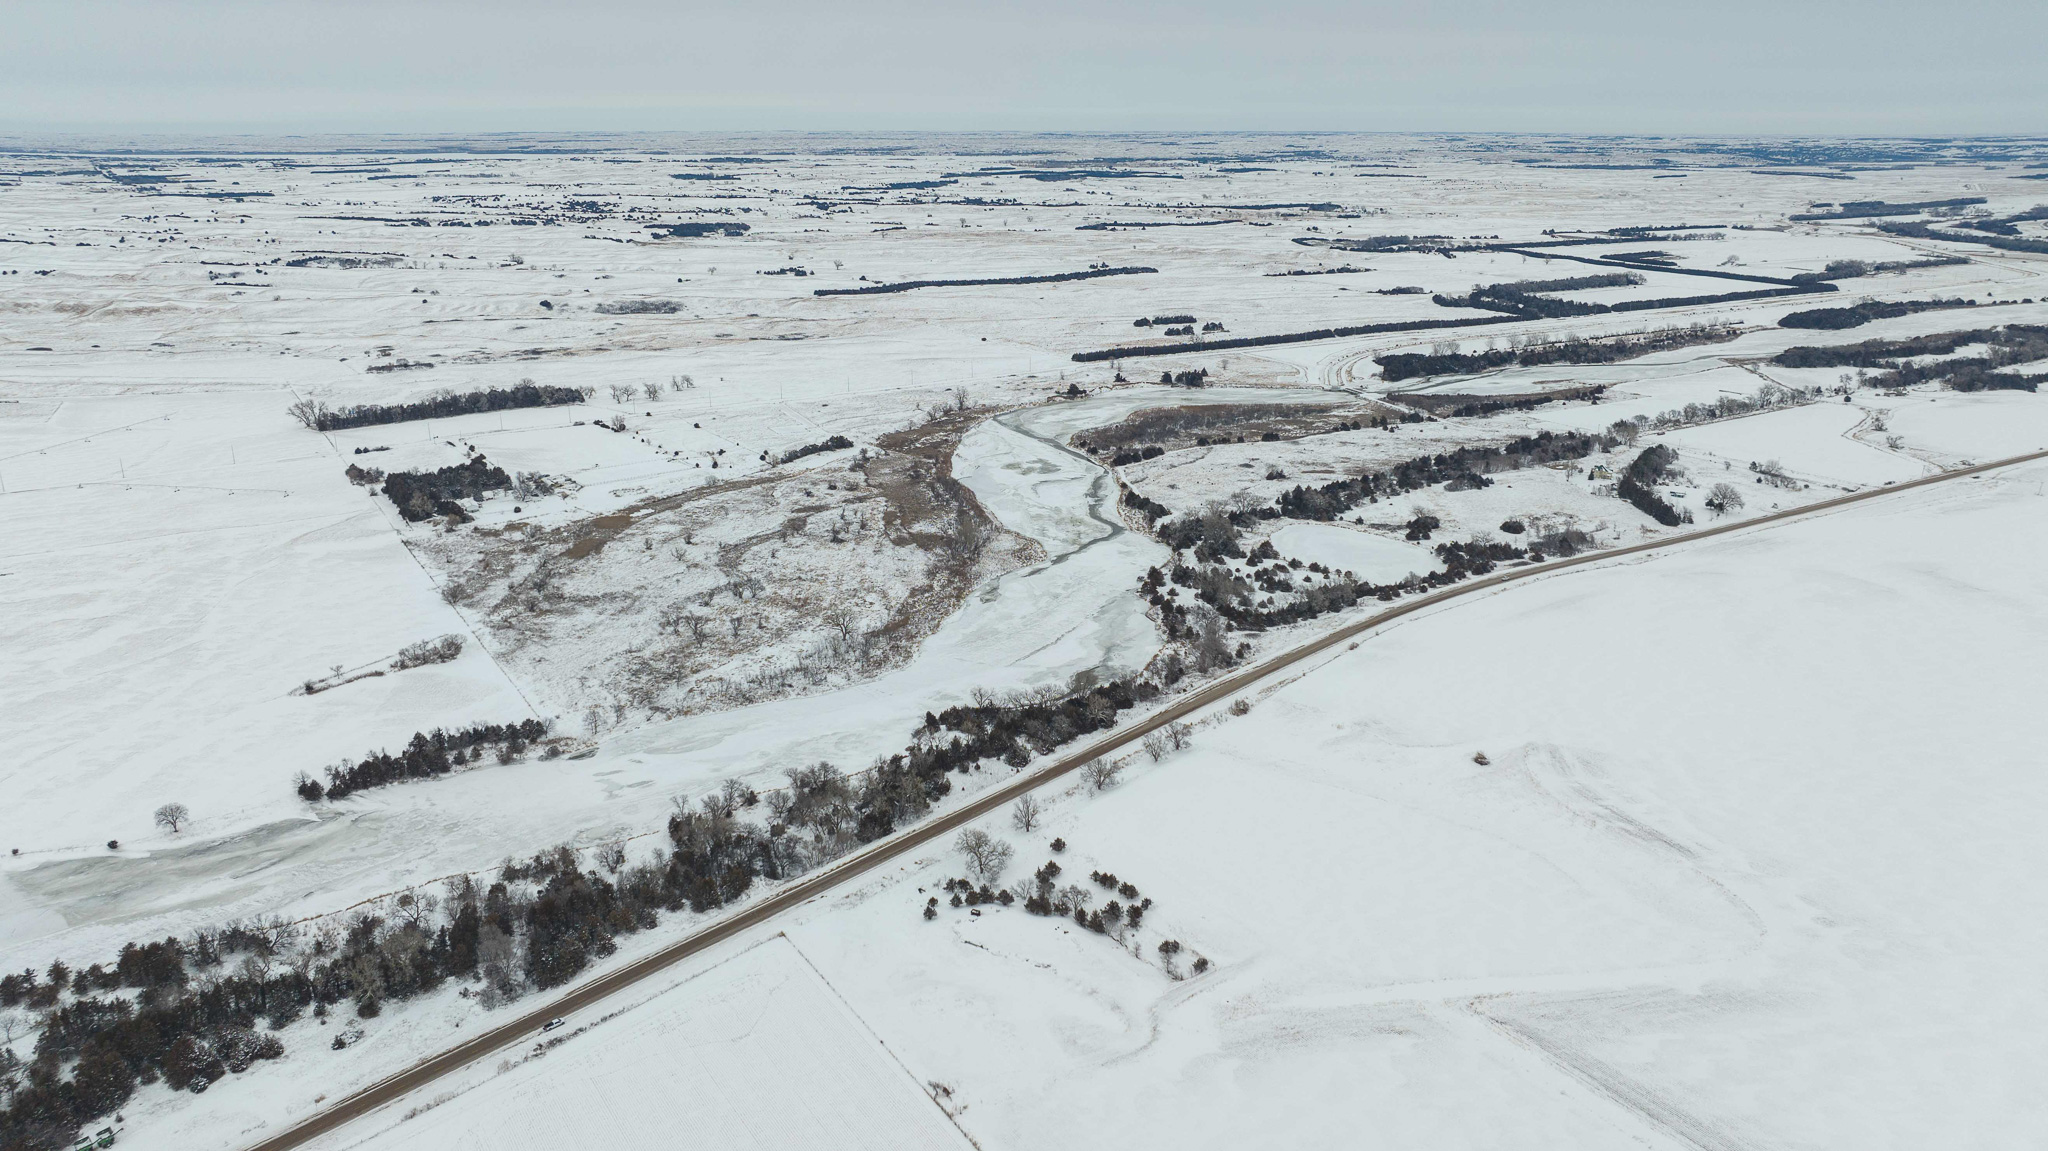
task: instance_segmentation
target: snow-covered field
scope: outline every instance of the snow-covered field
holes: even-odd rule
[[[1407,620],[1252,697],[1250,714],[1203,721],[1189,750],[1137,765],[1109,792],[1063,794],[1032,836],[990,821],[1020,852],[1012,878],[1056,857],[1070,876],[1111,869],[1157,902],[1129,949],[1066,922],[1003,907],[918,921],[925,893],[962,866],[947,852],[794,916],[787,935],[917,1081],[941,1084],[962,1129],[985,1149],[1108,1143],[1199,1146],[1982,1147],[2021,1145],[2048,1117],[2031,1085],[2048,1068],[2032,1035],[2048,1022],[2048,1001],[2032,971],[2045,938],[2035,917],[2048,794],[2029,770],[2038,648],[2048,637],[2033,545],[2048,469],[2038,466],[1528,585]],[[721,994],[686,983],[546,1056],[547,1077],[522,1068],[444,1106],[452,1117],[571,1108],[662,1019],[718,1009]],[[410,1149],[453,1134],[437,1110],[362,1145]],[[1207,975],[1175,982],[1155,949],[1170,937],[1216,964]],[[804,1105],[861,1118],[834,1085],[798,1092]]]
[[[1425,573],[1439,569],[1442,563],[1427,547],[1332,525],[1294,522],[1273,532],[1271,539],[1282,554],[1356,574],[1361,579],[1380,584],[1396,583],[1413,573]]]
[[[392,1135],[366,1144],[381,1149],[496,1149],[641,1145],[658,1133],[679,1145],[768,1150],[788,1148],[957,1149],[971,1146],[945,1113],[823,981],[790,941],[779,936],[706,971],[677,988],[541,1058],[532,1059],[406,1123]]]
[[[1614,479],[1645,446],[1668,443],[1680,463],[1659,494],[1703,526],[2048,447],[2048,402],[2034,392],[1852,389],[1851,369],[1774,366],[1783,349],[2048,321],[2043,256],[1787,219],[1821,201],[1981,196],[2001,216],[2044,198],[2000,161],[1854,169],[1854,182],[1759,178],[1706,145],[1670,143],[1686,172],[1544,165],[1579,147],[1524,140],[1230,136],[1222,139],[598,140],[577,149],[101,154],[33,147],[0,155],[0,794],[0,971],[109,961],[124,943],[272,916],[336,925],[344,909],[559,844],[656,843],[673,801],[825,760],[852,771],[904,748],[928,710],[1147,668],[1167,642],[1136,585],[1174,555],[1119,498],[1119,481],[1175,514],[1240,509],[1440,452],[1660,416],[1780,384],[1830,393],[1773,411],[1654,427],[1611,451],[1360,504],[1334,522],[1249,520],[1245,542],[1380,582],[1440,569],[1433,544],[1575,527],[1604,547],[1676,534],[1614,496]],[[1849,1145],[1912,1145],[1885,1128],[1914,1077],[2015,1131],[2023,1104],[1989,1102],[2000,1058],[2025,1067],[1967,995],[1934,1009],[1927,986],[2006,980],[2025,939],[1975,932],[1971,859],[2010,875],[2024,851],[2000,839],[2032,802],[2010,771],[2041,602],[2028,574],[2038,467],[1518,591],[1415,620],[1289,685],[1098,799],[1060,804],[1069,876],[1115,869],[1158,898],[1151,920],[1220,965],[1188,983],[1094,935],[1008,910],[921,923],[903,885],[935,882],[946,861],[807,912],[789,934],[862,1026],[765,1032],[738,1060],[808,1046],[879,1110],[849,1117],[845,1098],[748,1133],[752,1074],[737,1074],[707,1142],[960,1140],[947,1115],[984,1147],[1126,1142],[1498,1145],[1510,1113],[1555,1145]],[[1816,275],[1837,261],[1969,260],[1839,280],[1835,293],[1076,363],[1074,353],[1160,342],[1189,315],[1210,339],[1499,314],[1432,302],[1484,284],[1611,272],[1561,257],[1668,251],[1640,285],[1561,292],[1607,304],[1763,287],[1684,274]],[[1397,413],[1404,393],[1516,398],[1596,385],[1597,399],[1264,441],[1199,443],[1111,470],[1070,438],[1158,406],[1310,402]],[[659,1025],[618,1020],[462,1098],[553,1098],[557,1067],[593,1047],[687,1078],[707,1055],[659,1051],[661,1035],[743,1015],[809,1020],[826,985],[790,976],[780,943],[730,961],[716,1010],[675,989]],[[431,729],[547,720],[561,750],[309,804],[293,780]],[[1387,383],[1373,359],[1391,352],[1469,352],[1722,320],[1741,335],[1607,365],[1550,364]],[[469,524],[411,523],[347,466],[432,471],[478,454],[555,490],[471,502]],[[295,401],[395,404],[522,381],[588,390],[582,403],[313,432],[285,412]],[[481,1009],[447,995],[340,1060],[357,1085],[454,1037]],[[136,1111],[181,1142],[228,1147],[276,1112],[209,1098],[180,1126],[165,1099]],[[1801,308],[1962,297],[1986,304],[1825,331],[1775,325]],[[861,462],[938,419],[967,425],[945,462],[896,451],[886,499]],[[408,1143],[518,1140],[454,1101],[405,1126]],[[1038,276],[1107,268],[1154,270],[1057,282],[818,296],[906,280]],[[590,1064],[569,1110],[616,1110],[617,1066]],[[400,648],[452,634],[465,642],[454,662],[396,669]],[[1439,252],[1433,242],[1540,242],[1603,234],[1618,245]],[[617,1129],[563,1126],[560,1139],[607,1141],[655,1122],[621,1111]],[[1324,621],[1232,636],[1263,655]],[[991,529],[922,496],[954,480]],[[868,1025],[910,1071],[854,1053]],[[888,1078],[952,1086],[937,1108]],[[175,832],[152,819],[166,802],[191,809]],[[1402,538],[1415,516],[1440,522],[1429,543]],[[887,631],[888,659],[844,654]],[[837,435],[855,445],[772,462]],[[1201,390],[1153,382],[1201,368]],[[1706,506],[1731,481],[1745,507]]]

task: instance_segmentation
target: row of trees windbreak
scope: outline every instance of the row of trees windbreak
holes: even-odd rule
[[[1389,382],[1440,374],[1470,374],[1510,366],[1532,367],[1553,364],[1596,364],[1616,362],[1658,352],[1734,339],[1740,332],[1734,325],[1722,323],[1667,328],[1649,332],[1591,339],[1576,338],[1563,341],[1468,353],[1446,352],[1391,354],[1374,358],[1385,380]]]
[[[340,800],[357,791],[405,781],[436,778],[471,763],[480,762],[487,748],[495,748],[498,761],[506,764],[549,735],[549,725],[542,720],[531,718],[509,724],[477,724],[450,732],[438,728],[430,733],[416,732],[405,748],[396,754],[380,750],[368,753],[359,761],[345,761],[327,768],[325,783],[303,772],[295,781],[295,791],[307,801]]]
[[[1395,466],[1312,487],[1299,485],[1282,492],[1272,505],[1216,505],[1180,515],[1121,482],[1120,503],[1144,516],[1156,536],[1175,551],[1174,561],[1143,576],[1137,590],[1154,608],[1169,639],[1188,642],[1202,667],[1243,657],[1244,645],[1232,650],[1222,626],[1259,630],[1301,622],[1369,600],[1387,601],[1487,574],[1504,562],[1571,556],[1593,545],[1591,536],[1570,526],[1552,526],[1533,532],[1519,520],[1502,524],[1504,532],[1527,538],[1516,544],[1477,539],[1433,546],[1441,568],[1380,585],[1349,573],[1280,556],[1269,539],[1246,551],[1241,535],[1258,521],[1286,518],[1331,522],[1360,506],[1439,484],[1448,492],[1489,487],[1495,473],[1579,459],[1633,445],[1644,431],[1679,427],[1810,402],[1816,393],[1768,384],[1752,396],[1729,396],[1615,424],[1598,433],[1541,432],[1492,446],[1473,446],[1411,458]],[[1617,484],[1616,493],[1666,527],[1690,522],[1690,514],[1672,507],[1654,487],[1679,475],[1675,449],[1657,444],[1636,456]],[[1407,539],[1426,542],[1441,523],[1424,513],[1407,524]],[[1709,504],[1721,512],[1742,506],[1740,497],[1719,495]],[[1227,560],[1244,560],[1249,570],[1238,572]],[[1192,591],[1192,603],[1181,600],[1176,587]]]
[[[1789,368],[1850,367],[1881,370],[1883,374],[1867,381],[1872,387],[1899,388],[1935,381],[1957,391],[2008,390],[2036,391],[2048,374],[2018,375],[2001,369],[2048,359],[2048,326],[2014,324],[2001,327],[1965,330],[1899,339],[1874,339],[1846,345],[1790,347],[1773,358],[1772,363]],[[1955,357],[1956,351],[1976,345],[1986,346],[1984,355]],[[1934,356],[1954,358],[1927,360]]]
[[[123,947],[115,961],[76,972],[61,964],[0,979],[0,1008],[26,1006],[41,1013],[33,1058],[0,1055],[0,1151],[51,1151],[68,1146],[74,1132],[122,1107],[138,1088],[160,1082],[173,1089],[198,1090],[284,1051],[279,1033],[305,1016],[375,1018],[387,1005],[458,983],[486,1007],[563,984],[617,949],[617,937],[655,927],[665,914],[711,912],[745,896],[759,881],[786,881],[921,819],[952,789],[951,774],[975,771],[993,759],[1016,766],[1115,724],[1118,713],[1161,694],[1161,684],[1136,677],[1002,702],[987,697],[926,717],[906,749],[851,775],[823,762],[789,772],[787,786],[762,795],[735,781],[694,803],[678,802],[662,846],[633,863],[620,843],[585,852],[561,846],[479,878],[459,877],[440,896],[415,890],[325,925],[246,924]],[[328,797],[398,778],[432,778],[461,751],[545,735],[527,722],[419,735],[397,756],[378,753],[329,775]],[[360,1027],[335,1027],[330,1047],[359,1040]]]
[[[524,379],[515,386],[459,393],[445,391],[418,401],[392,405],[354,405],[336,409],[314,399],[301,400],[288,408],[289,413],[309,428],[324,432],[367,426],[468,415],[525,408],[574,404],[586,401],[591,393],[585,389],[539,385]]]

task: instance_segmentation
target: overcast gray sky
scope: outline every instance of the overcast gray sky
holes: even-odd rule
[[[0,0],[0,128],[14,130],[479,132],[483,131],[813,129],[1525,131],[1679,133],[2028,134],[2048,131],[2047,3],[2037,0],[1695,2],[1560,0],[1548,3],[1151,2],[820,0],[675,3],[495,0],[327,0],[323,2]]]

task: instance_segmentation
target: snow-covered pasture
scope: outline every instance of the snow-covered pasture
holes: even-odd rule
[[[2031,971],[2045,938],[2019,907],[2039,898],[2039,823],[2048,813],[2024,723],[2042,686],[2034,653],[2048,637],[2030,545],[2045,472],[2038,466],[1504,592],[1405,622],[1257,697],[1249,716],[1198,727],[1194,746],[1099,796],[1062,800],[1050,822],[1019,842],[1018,872],[1037,866],[1052,835],[1068,840],[1067,875],[1111,869],[1157,899],[1136,958],[1070,924],[1000,910],[920,924],[910,878],[810,914],[790,935],[917,1075],[951,1084],[967,1131],[986,1147],[1051,1147],[1086,1141],[1220,1147],[1276,1142],[1323,1146],[1897,1146],[2010,1144],[2045,1119],[2028,1085],[2045,1070],[2032,1035],[2048,1022],[2048,1000]],[[1175,938],[1219,965],[1207,977],[1175,984],[1158,969],[1159,938]],[[950,858],[923,872],[922,886],[959,869]]]
[[[492,1151],[517,1148],[669,1145],[776,1150],[801,1147],[920,1151],[971,1147],[943,1109],[821,979],[788,939],[773,936],[588,1033],[579,1035],[367,1140],[357,1129],[313,1143],[321,1151],[346,1147],[377,1151]]]

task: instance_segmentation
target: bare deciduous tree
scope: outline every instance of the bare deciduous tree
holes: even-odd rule
[[[438,899],[430,894],[416,894],[412,892],[403,892],[395,899],[399,910],[398,919],[418,930],[425,931],[433,919],[433,914],[438,907]]]
[[[626,856],[624,843],[615,841],[602,844],[597,848],[595,858],[599,865],[615,875],[623,866]]]
[[[993,530],[964,506],[957,511],[952,528],[945,541],[945,548],[964,563],[977,563],[994,537]]]
[[[513,937],[500,929],[494,923],[486,922],[481,929],[478,942],[478,954],[480,971],[494,997],[483,1002],[487,1009],[508,998],[515,997],[519,989],[519,978],[517,964],[517,948]]]
[[[975,872],[978,879],[985,883],[997,877],[1007,865],[1013,853],[1012,847],[1006,842],[995,838],[975,827],[961,832],[955,841],[955,848],[965,857],[970,868]]]
[[[838,631],[842,640],[851,640],[858,626],[859,618],[857,614],[843,606],[837,606],[824,613],[822,620],[826,625]]]
[[[1166,725],[1162,730],[1173,750],[1182,750],[1191,744],[1192,727],[1184,722],[1176,721]]]
[[[1741,509],[1744,505],[1744,500],[1740,490],[1731,484],[1723,482],[1715,484],[1711,489],[1705,502],[1707,507],[1721,514],[1727,514]]]
[[[648,401],[658,401],[662,395],[662,389],[660,383],[649,382],[642,385],[642,393]]]
[[[1161,732],[1156,730],[1145,735],[1141,742],[1144,750],[1153,762],[1157,762],[1163,758],[1169,748],[1167,737]]]
[[[1096,758],[1083,767],[1082,772],[1083,777],[1093,790],[1102,790],[1114,783],[1121,770],[1121,763],[1105,758]]]
[[[700,639],[704,624],[702,618],[693,613],[684,602],[676,602],[664,606],[657,614],[657,625],[665,632],[679,634],[686,628],[691,631],[693,639]]]
[[[609,386],[609,393],[615,403],[623,403],[633,398],[636,390],[630,385],[613,384]]]
[[[287,410],[290,415],[297,419],[308,429],[318,430],[320,421],[331,413],[329,408],[321,401],[314,399],[302,399],[289,406]]]
[[[1040,801],[1033,795],[1028,793],[1019,797],[1012,809],[1012,824],[1019,832],[1030,833],[1037,827],[1042,817],[1043,810]]]
[[[168,803],[159,807],[154,814],[156,824],[169,829],[175,835],[190,818],[189,809],[181,803]]]
[[[1215,611],[1206,609],[1207,605],[1198,605],[1205,609],[1199,616],[1196,627],[1197,631],[1194,647],[1197,670],[1203,672],[1229,665],[1231,654],[1222,619]]]

